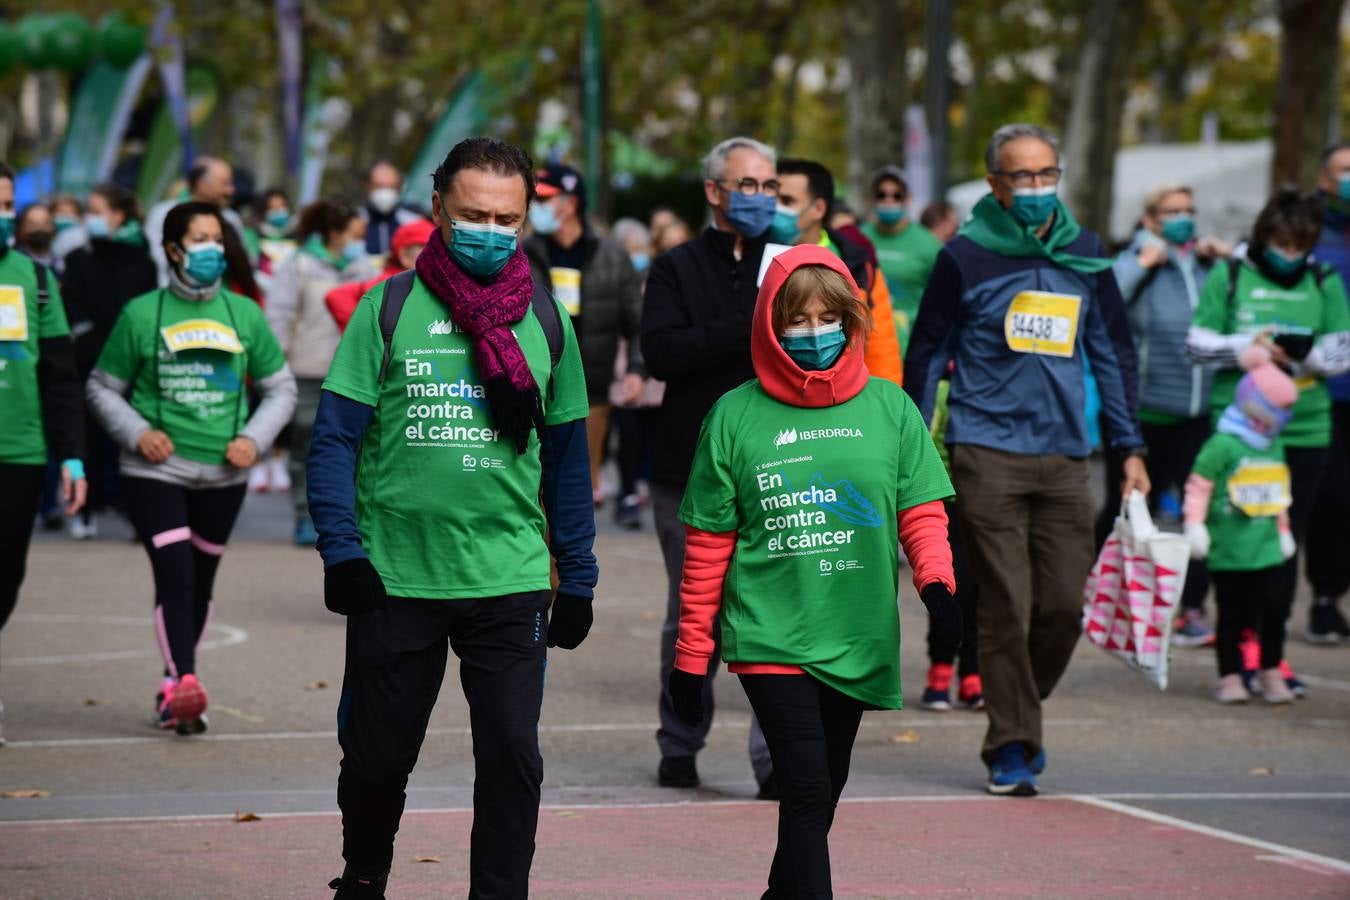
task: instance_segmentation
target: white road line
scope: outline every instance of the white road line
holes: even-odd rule
[[[1330,870],[1337,874],[1350,875],[1350,862],[1204,825],[1186,820],[1090,795],[1080,795],[1067,798],[1083,804],[1109,810],[1143,820],[1165,825],[1260,850],[1280,857],[1312,863]]]
[[[20,657],[6,657],[3,662],[7,666],[26,666],[110,661],[140,658],[159,658],[161,652],[152,646],[141,649],[74,654]],[[17,619],[59,624],[129,625],[147,629],[151,620],[147,617],[103,616],[86,616],[62,614],[31,613],[13,616]],[[198,652],[218,649],[243,643],[249,639],[249,633],[244,629],[220,623],[211,623],[207,630],[222,632],[222,636],[202,642],[198,648]]]
[[[1350,691],[1350,682],[1320,676],[1305,674],[1300,674],[1299,677],[1310,686],[1317,687],[1323,687],[1343,691]]]

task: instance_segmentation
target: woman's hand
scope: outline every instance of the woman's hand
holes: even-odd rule
[[[148,461],[154,464],[163,463],[174,451],[173,443],[166,433],[159,430],[151,429],[141,434],[137,441],[138,452]]]
[[[226,447],[226,459],[233,466],[243,469],[248,468],[255,464],[258,458],[258,448],[252,439],[244,436],[234,438]]]
[[[1291,360],[1284,348],[1273,340],[1273,332],[1270,328],[1253,337],[1253,343],[1263,348],[1270,354],[1271,362],[1277,366],[1288,371],[1291,367]]]

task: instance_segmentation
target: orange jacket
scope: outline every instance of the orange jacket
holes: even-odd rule
[[[867,338],[864,359],[870,375],[890,380],[899,385],[903,385],[903,367],[889,289],[885,279],[876,265],[869,262],[867,292],[870,297],[873,328]]]

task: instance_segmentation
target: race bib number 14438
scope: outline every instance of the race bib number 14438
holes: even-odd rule
[[[1009,348],[1015,352],[1068,358],[1073,356],[1082,300],[1080,296],[1037,291],[1022,291],[1012,299],[1005,318],[1005,337]]]

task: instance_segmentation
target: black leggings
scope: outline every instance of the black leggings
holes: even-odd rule
[[[808,675],[743,675],[738,676],[764,733],[773,763],[774,778],[780,794],[778,836],[765,898],[823,898],[832,896],[828,836],[836,806],[848,776],[851,755],[864,705]]]
[[[979,673],[976,617],[977,613],[978,588],[963,545],[958,509],[954,502],[943,501],[949,523],[949,542],[952,554],[956,590],[955,599],[961,611],[963,625],[959,655],[960,660],[959,673],[962,677]],[[956,659],[958,650],[948,642],[942,640],[934,630],[931,617],[927,639],[930,662],[950,664]]]
[[[638,481],[650,467],[651,460],[654,454],[659,410],[655,408],[636,408],[614,407],[611,416],[611,427],[617,429],[619,445],[617,457],[620,475],[620,499],[636,494]]]
[[[1336,598],[1350,590],[1350,532],[1345,525],[1345,511],[1350,508],[1350,402],[1334,402],[1332,409],[1334,435],[1319,489],[1308,518],[1308,531],[1304,547],[1307,558],[1307,573],[1315,598]]]
[[[155,628],[168,675],[178,677],[195,672],[195,651],[210,617],[213,585],[219,562],[244,499],[246,484],[217,488],[187,488],[151,479],[127,477],[121,482],[128,515],[150,558],[155,584]]]
[[[0,517],[0,630],[4,626],[16,605],[19,590],[25,575],[27,555],[36,515],[44,487],[45,465],[0,464],[0,495],[3,499],[3,513]]]
[[[1292,504],[1289,509],[1290,528],[1299,548],[1305,546],[1310,516],[1321,485],[1323,472],[1330,454],[1329,448],[1287,447],[1285,451],[1287,465],[1290,471]],[[1298,553],[1279,567],[1280,577],[1277,584],[1285,606],[1285,619],[1281,619],[1282,626],[1291,613],[1295,598],[1298,580]]]
[[[1260,637],[1262,669],[1276,668],[1282,660],[1291,599],[1284,590],[1285,565],[1254,571],[1233,571],[1211,572],[1219,615],[1216,632],[1216,647],[1218,670],[1221,677],[1239,672],[1244,668],[1238,645],[1241,633],[1246,628],[1258,629]]]

